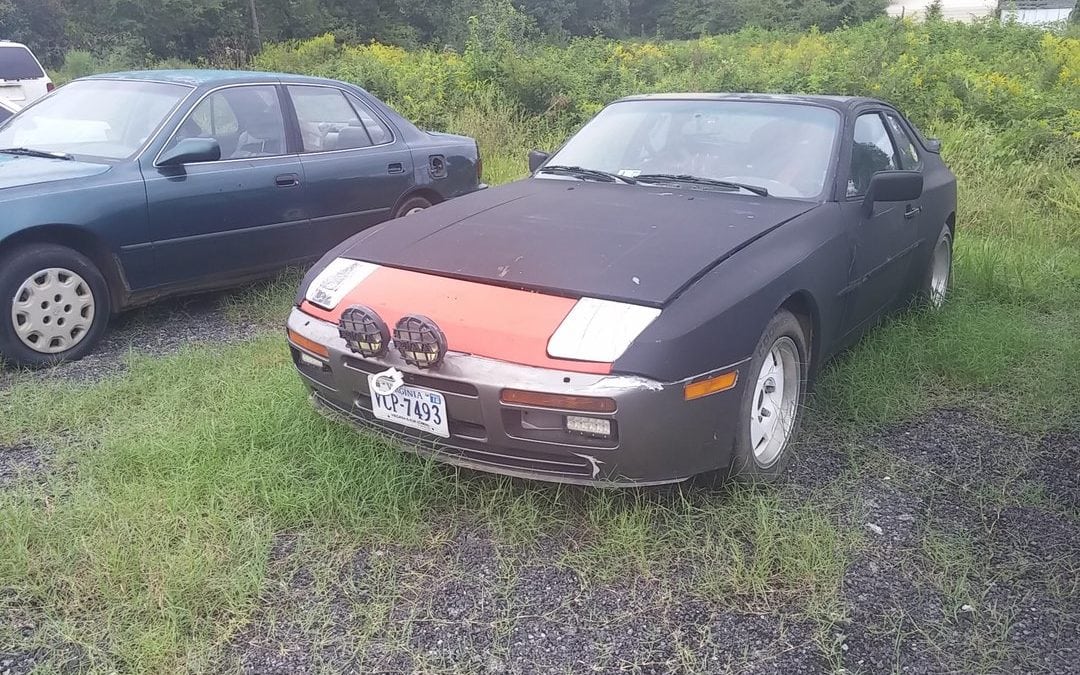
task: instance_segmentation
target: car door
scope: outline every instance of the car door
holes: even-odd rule
[[[220,160],[164,167],[153,162],[143,168],[148,204],[149,222],[161,284],[199,285],[276,267],[303,257],[302,251],[306,221],[303,200],[303,170],[286,130],[280,88],[274,84],[246,84],[219,88],[202,97],[178,126],[158,158],[182,140],[192,138],[214,138],[222,148]]]
[[[322,253],[355,233],[389,218],[399,198],[412,184],[412,158],[407,145],[394,130],[357,96],[332,86],[289,84],[286,88],[294,108],[301,139],[301,161],[307,182],[305,196],[310,222],[310,245],[315,253]]]
[[[850,283],[846,289],[846,328],[855,329],[863,327],[896,302],[907,285],[913,250],[918,242],[918,203],[875,201],[871,210],[864,208],[864,198],[874,173],[904,168],[887,127],[883,112],[874,110],[858,115],[854,125],[845,207],[851,221],[856,223],[852,233],[853,249]]]

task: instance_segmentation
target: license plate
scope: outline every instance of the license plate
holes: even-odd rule
[[[450,436],[444,396],[438,392],[423,388],[404,385],[397,387],[391,394],[376,394],[375,379],[379,375],[369,375],[369,389],[371,393],[372,409],[374,416],[381,420],[392,422],[434,434],[446,438]]]

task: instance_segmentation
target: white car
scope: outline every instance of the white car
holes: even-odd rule
[[[4,98],[0,98],[0,124],[1,124],[14,115],[20,108],[20,106]]]
[[[0,40],[0,99],[6,99],[16,105],[24,107],[53,90],[54,85],[33,53],[24,44]]]

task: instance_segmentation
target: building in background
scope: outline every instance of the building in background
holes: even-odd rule
[[[1013,20],[1027,24],[1044,24],[1067,20],[1077,4],[1077,0],[941,0],[942,17],[948,20],[969,21],[995,15],[1000,9],[1000,16],[1003,21]],[[927,8],[933,4],[933,0],[893,0],[887,8],[887,14],[896,17],[922,18]]]
[[[1076,0],[1010,0],[1001,2],[1001,17],[1002,21],[1014,20],[1020,23],[1029,24],[1044,24],[1067,21],[1076,6]]]

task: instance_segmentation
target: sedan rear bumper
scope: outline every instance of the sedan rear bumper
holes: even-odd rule
[[[682,481],[696,474],[728,465],[741,386],[691,402],[684,399],[684,383],[662,383],[636,376],[586,374],[526,366],[451,351],[437,368],[423,370],[407,365],[394,350],[374,360],[352,353],[338,334],[337,326],[293,309],[287,328],[328,349],[328,360],[291,344],[292,357],[318,408],[357,427],[375,429],[403,442],[405,449],[455,465],[517,477],[575,484],[614,486],[652,485]],[[449,439],[377,419],[373,414],[367,375],[395,367],[404,375],[405,384],[439,391],[446,400],[450,435]],[[617,407],[613,413],[580,412],[507,403],[501,399],[503,388],[562,395],[614,398]],[[566,414],[608,419],[613,433],[607,438],[572,433],[565,428]]]

